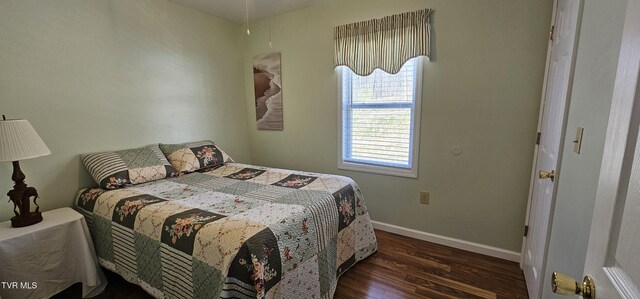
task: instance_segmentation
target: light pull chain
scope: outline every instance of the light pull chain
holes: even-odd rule
[[[273,48],[272,39],[272,35],[271,26],[273,17],[269,17],[268,24],[269,44],[269,48]],[[273,3],[270,3],[272,7],[273,7]],[[271,0],[268,2],[272,2]]]
[[[272,41],[271,26],[271,22],[272,18],[269,18],[269,45],[270,48],[273,48]]]
[[[245,0],[246,21],[246,34],[250,36],[251,34],[249,26],[249,15],[248,4],[248,0]]]

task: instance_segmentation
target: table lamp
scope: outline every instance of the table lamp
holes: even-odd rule
[[[25,177],[19,166],[19,160],[29,159],[51,154],[49,149],[29,122],[23,119],[13,119],[7,120],[4,115],[0,121],[0,162],[7,162],[11,161],[13,165],[12,179],[15,183],[14,188],[7,193],[14,205],[14,209],[15,217],[11,217],[11,223],[13,227],[22,227],[31,225],[42,221],[42,216],[36,201],[38,194],[35,188],[27,186],[24,181]],[[36,208],[33,213],[30,209],[30,198],[33,197]]]

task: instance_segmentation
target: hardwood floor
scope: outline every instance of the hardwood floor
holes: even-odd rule
[[[404,298],[488,298],[505,299],[528,298],[523,274],[517,263],[486,256],[414,239],[382,231],[376,230],[379,248],[378,252],[357,264],[340,277],[336,293],[334,298],[362,298],[381,299]],[[105,270],[109,283],[104,292],[93,298],[102,299],[111,299],[116,298],[131,299],[152,298],[139,287],[127,282],[117,275]],[[52,298],[81,298],[81,286],[77,284]]]
[[[379,248],[378,252],[357,264],[340,277],[335,298],[500,298],[528,298],[526,286],[523,274],[517,263],[469,252],[382,231],[376,230]]]

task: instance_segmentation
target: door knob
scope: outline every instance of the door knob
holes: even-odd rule
[[[564,295],[580,295],[586,299],[595,299],[595,284],[593,279],[589,276],[585,276],[582,283],[578,282],[569,276],[562,273],[557,272],[553,272],[552,277],[552,291],[557,294]]]
[[[550,172],[542,170],[540,170],[539,173],[539,178],[542,179],[550,179],[553,183],[556,173],[555,175],[555,170],[553,170]]]

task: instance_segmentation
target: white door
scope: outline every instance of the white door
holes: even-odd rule
[[[524,248],[522,265],[529,292],[530,298],[539,298],[542,287],[549,229],[552,208],[556,191],[556,187],[559,159],[562,149],[563,132],[570,85],[572,81],[573,60],[580,3],[580,0],[557,0],[554,12],[554,21],[547,65],[546,85],[539,127],[541,134],[537,151],[537,157],[532,184],[532,190],[529,203],[528,230]],[[556,179],[551,178],[541,179],[538,176],[542,170],[556,175]]]
[[[640,298],[640,142],[638,133],[640,128],[640,87],[639,83],[640,61],[640,0],[629,0],[626,12],[625,22],[612,103],[607,132],[602,166],[599,181],[588,249],[585,266],[585,274],[593,277],[596,287],[596,298]]]

